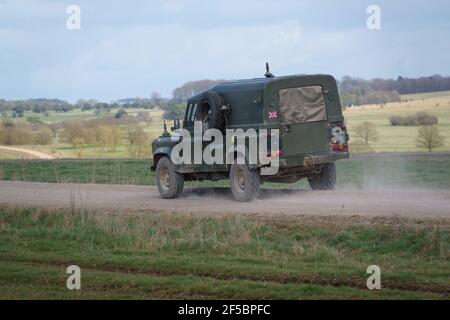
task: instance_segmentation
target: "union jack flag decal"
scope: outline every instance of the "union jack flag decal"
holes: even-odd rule
[[[268,115],[269,119],[276,119],[278,115],[276,111],[274,112],[268,112]]]

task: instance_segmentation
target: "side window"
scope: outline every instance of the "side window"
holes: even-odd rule
[[[193,105],[191,109],[192,109],[192,111],[190,115],[190,120],[188,121],[191,121],[193,123],[195,121],[197,110],[197,103]]]
[[[192,111],[192,104],[188,104],[187,107],[186,111],[185,116],[184,122],[188,122],[190,118],[190,115]]]
[[[189,103],[186,110],[184,122],[184,127],[191,127],[193,126],[196,115],[197,108],[197,104]]]

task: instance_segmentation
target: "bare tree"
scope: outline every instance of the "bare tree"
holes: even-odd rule
[[[30,126],[25,123],[19,123],[4,121],[0,125],[0,144],[9,145],[24,145],[32,143],[34,138]]]
[[[109,136],[108,143],[111,151],[114,152],[116,151],[117,146],[120,142],[122,138],[122,130],[117,125],[113,125],[112,127],[111,125],[109,132]]]
[[[52,143],[53,135],[53,131],[48,127],[44,127],[40,129],[35,133],[34,142],[35,144],[40,145],[48,145]]]
[[[83,148],[85,143],[84,139],[80,137],[75,137],[73,140],[73,146],[77,151],[78,158],[79,157],[83,156],[82,155]]]
[[[108,150],[112,152],[116,151],[117,146],[120,142],[122,135],[122,131],[117,125],[113,124],[97,124],[93,126],[92,131],[93,141],[94,145],[99,148],[102,148],[105,154]]]
[[[105,153],[107,152],[108,142],[109,132],[109,128],[105,125],[95,125],[92,130],[93,140],[96,147],[101,148],[102,148]]]
[[[137,121],[145,123],[147,127],[152,123],[152,119],[149,112],[147,111],[140,111],[136,116]]]
[[[416,146],[420,148],[426,148],[430,152],[435,148],[443,147],[444,143],[445,137],[440,134],[438,127],[433,125],[429,126],[424,126],[418,129],[418,136],[416,140]]]
[[[153,93],[152,91],[151,98],[151,102],[156,105],[162,100],[162,98],[161,94],[155,91]]]
[[[125,133],[125,139],[128,143],[127,148],[130,155],[132,157],[142,156],[146,154],[147,149],[149,146],[149,137],[147,133],[140,127],[136,125],[131,125],[126,128]]]
[[[369,145],[369,142],[373,142],[378,141],[379,138],[377,130],[375,124],[372,122],[367,122],[367,121],[355,127],[354,128],[354,134],[358,137],[365,141],[366,144]]]

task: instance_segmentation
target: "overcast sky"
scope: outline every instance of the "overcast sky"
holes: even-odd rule
[[[149,97],[152,91],[157,91],[168,97],[174,88],[189,80],[207,79],[230,79],[260,77],[264,72],[264,63],[268,61],[274,74],[281,75],[304,73],[329,73],[338,78],[347,75],[368,78],[395,78],[399,75],[413,77],[437,74],[450,75],[450,2],[446,0],[409,1],[353,0],[338,1],[332,0],[294,1],[238,0],[208,1],[192,0],[128,1],[0,0],[0,98],[9,99],[36,98],[40,97],[65,99],[73,102],[80,98],[94,98],[105,101],[128,97]],[[373,3],[381,8],[381,30],[373,31],[366,29],[367,7]],[[81,30],[70,30],[66,27],[67,7],[73,3],[81,8]]]

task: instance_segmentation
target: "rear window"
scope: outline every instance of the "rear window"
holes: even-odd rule
[[[288,124],[311,122],[327,120],[326,114],[325,101],[321,86],[309,86],[307,87],[287,88],[279,91],[279,103],[282,122]]]

